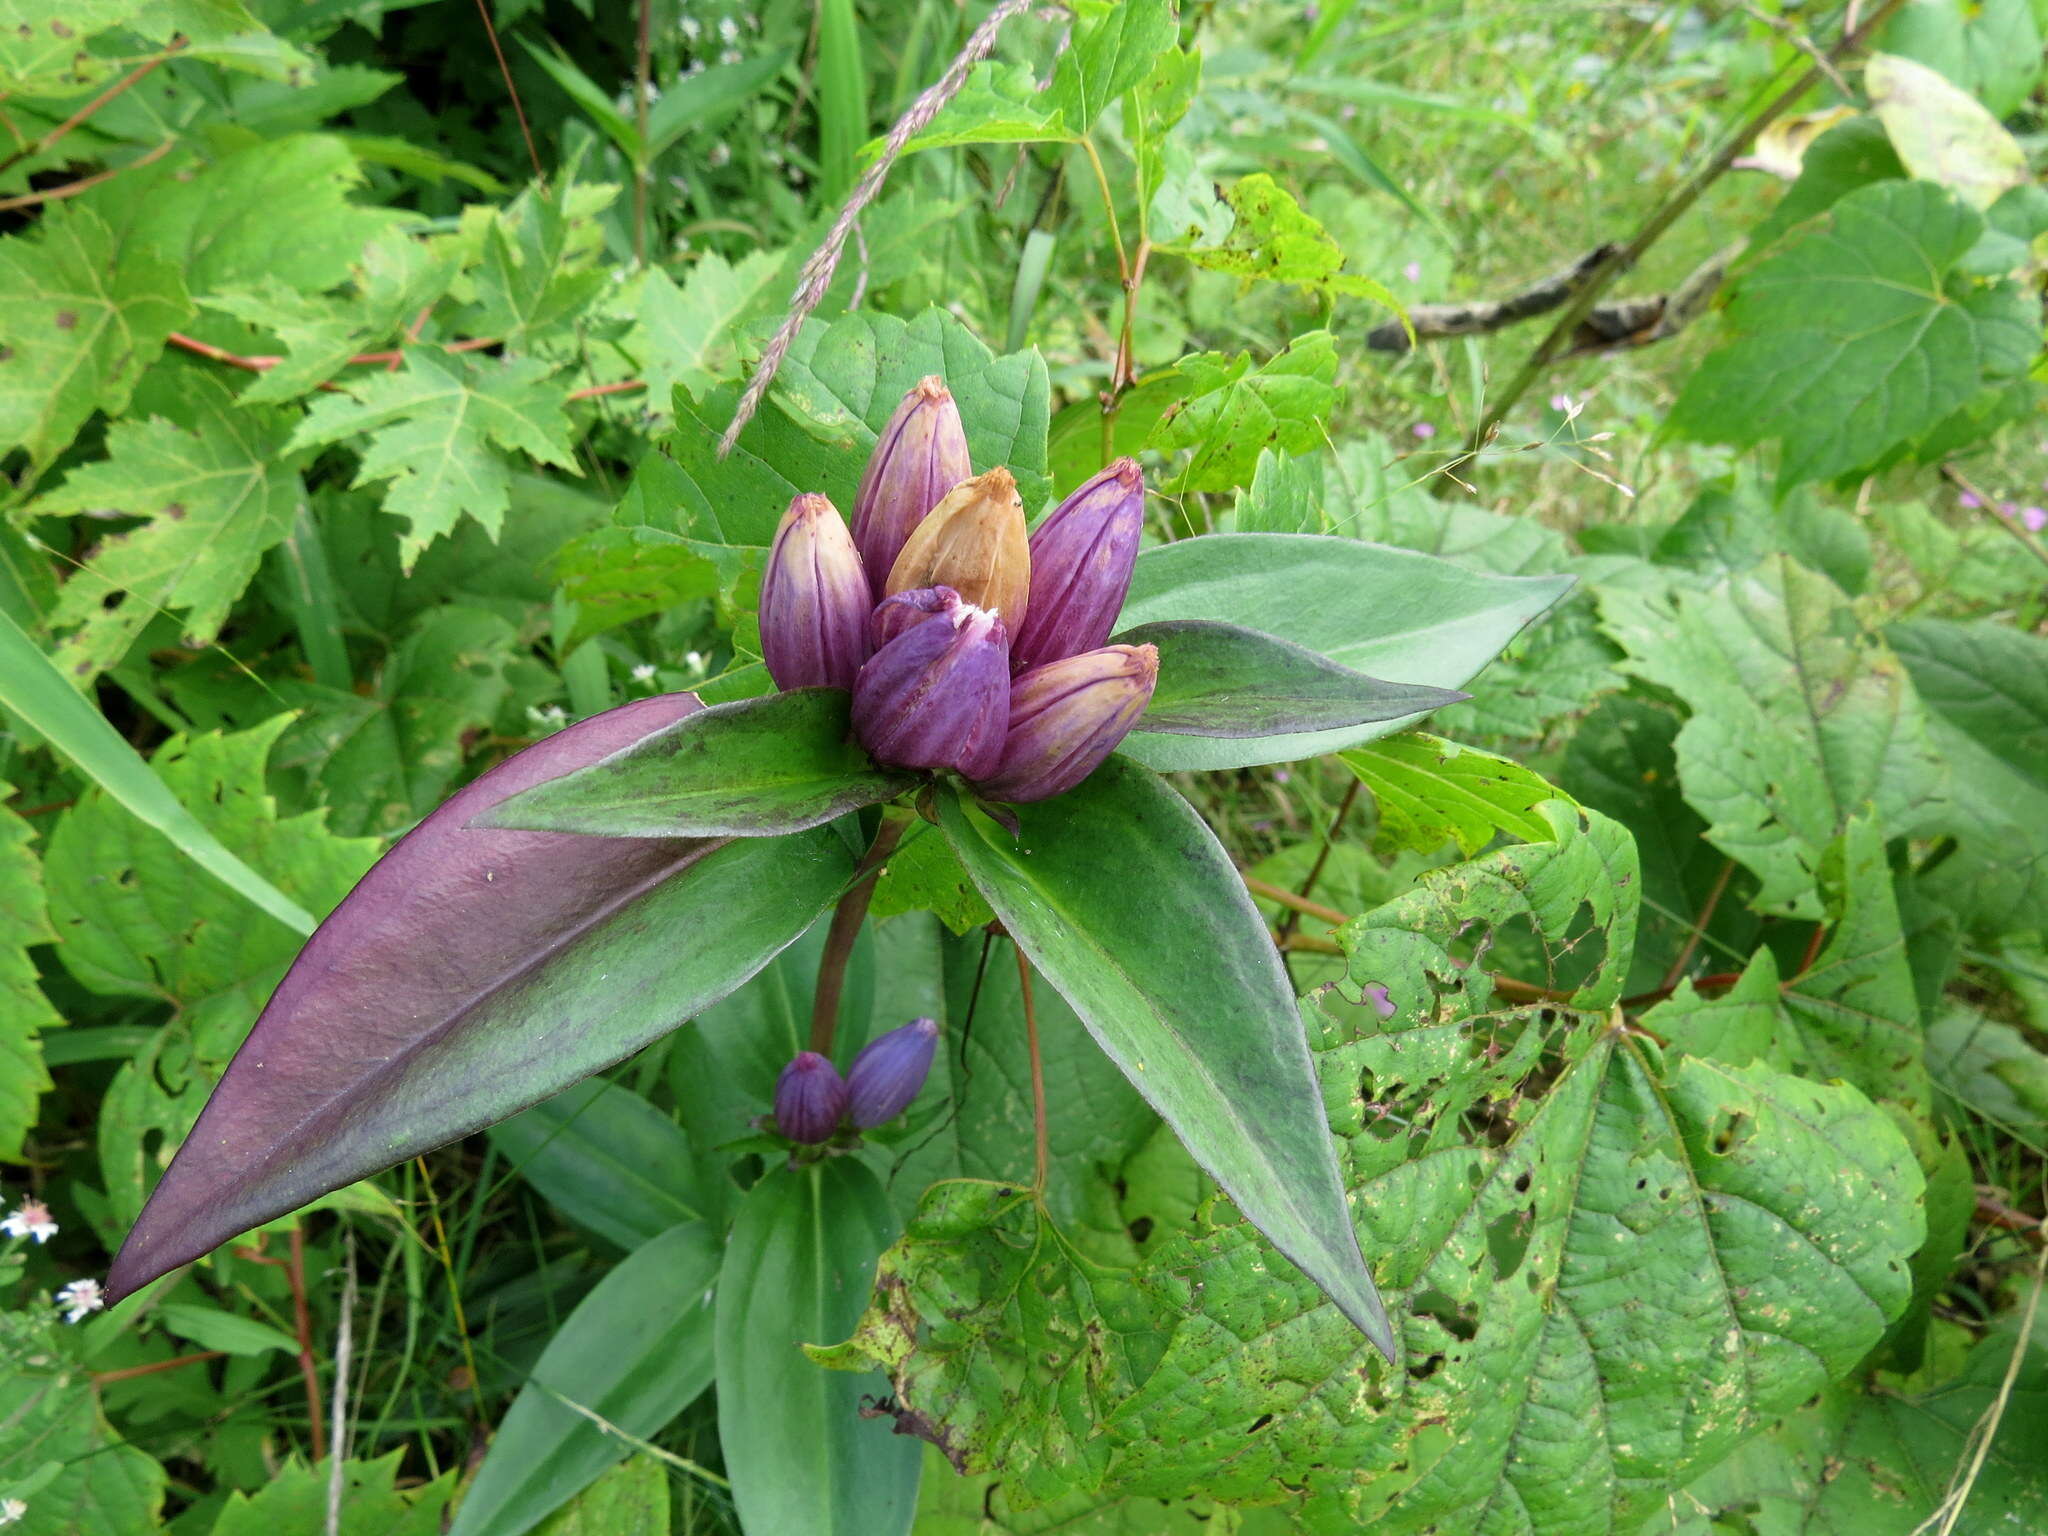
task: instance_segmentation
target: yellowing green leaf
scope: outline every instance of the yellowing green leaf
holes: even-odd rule
[[[1379,282],[1344,270],[1348,258],[1320,222],[1304,211],[1294,197],[1263,171],[1241,178],[1223,197],[1235,217],[1227,238],[1217,244],[1175,246],[1165,248],[1201,267],[1233,274],[1245,280],[1300,285],[1330,294],[1367,298],[1399,312],[1399,302]]]
[[[2026,154],[1990,111],[1931,68],[1907,58],[1881,53],[1872,56],[1864,74],[1874,113],[1885,128],[1909,174],[1945,185],[1978,209],[1986,208],[2007,190],[2030,179]]]

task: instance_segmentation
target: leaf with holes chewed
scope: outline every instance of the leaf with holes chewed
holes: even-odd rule
[[[1633,1532],[1669,1493],[1853,1367],[1909,1300],[1908,1260],[1924,1235],[1919,1168],[1891,1119],[1853,1088],[1666,1054],[1604,1013],[1627,966],[1636,884],[1626,835],[1597,815],[1555,801],[1542,808],[1555,837],[1426,875],[1418,890],[1340,930],[1352,975],[1305,1006],[1322,1092],[1362,1237],[1394,1316],[1401,1350],[1389,1369],[1318,1292],[1219,1202],[1207,1223],[1124,1270],[1088,1263],[1037,1213],[1026,1188],[962,1180],[938,1186],[881,1266],[874,1303],[849,1342],[817,1353],[829,1364],[889,1371],[900,1428],[929,1437],[963,1470],[1000,1473],[1012,1507],[1070,1496],[1188,1498],[1280,1505],[1303,1533]],[[1611,958],[1565,1005],[1501,1008],[1478,981],[1477,956],[1509,922],[1534,923],[1547,945],[1599,934]]]

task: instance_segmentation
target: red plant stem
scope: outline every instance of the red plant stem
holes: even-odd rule
[[[187,40],[180,36],[174,37],[163,53],[144,62],[82,107],[63,122],[35,142],[20,149],[0,163],[0,171],[4,171],[20,161],[45,152],[94,115],[109,102],[132,87],[159,67],[170,57],[187,46]]]
[[[836,906],[821,957],[814,995],[809,1049],[823,1056],[830,1057],[837,1023],[846,967],[869,907],[875,883],[883,865],[910,825],[907,819],[885,814],[871,845],[857,867],[853,881]]]
[[[1822,948],[1827,932],[1826,923],[1817,923],[1810,937],[1800,963],[1795,972],[1794,981],[1804,976],[1811,970]]]
[[[326,1456],[325,1433],[317,1361],[313,1352],[313,1334],[305,1280],[303,1227],[295,1226],[290,1234],[290,1257],[285,1267],[294,1305],[295,1330],[299,1347],[298,1359],[307,1397],[312,1461],[317,1462]]]
[[[478,11],[512,103],[524,143],[528,150],[536,181],[544,196],[551,197],[546,182],[546,177],[520,97],[501,46],[490,12],[488,0],[477,0]]]
[[[2022,1234],[2037,1244],[2048,1243],[2048,1230],[2044,1230],[2042,1220],[2010,1206],[1995,1196],[1980,1190],[1975,1197],[1975,1215],[1977,1220],[1989,1226]]]
[[[566,398],[571,401],[640,390],[647,387],[644,380],[626,380],[606,384],[590,386],[571,391]]]
[[[264,372],[279,365],[284,360],[282,356],[262,354],[248,355],[238,354],[177,332],[170,332],[166,339],[169,344],[216,362],[253,372]],[[349,365],[395,365],[403,359],[402,350],[384,350],[352,355],[348,360]],[[500,345],[498,338],[472,338],[448,344],[443,350],[453,353],[466,353]],[[608,393],[623,386],[601,386]],[[631,387],[645,387],[636,381]]]
[[[1049,1145],[1047,1107],[1042,1061],[1032,988],[1030,963],[1020,945],[1016,953],[1027,1040],[1033,1094],[1035,1187],[1041,1201],[1047,1193],[1049,1165]]]
[[[92,1373],[90,1379],[95,1386],[102,1386],[116,1382],[164,1372],[190,1364],[225,1357],[226,1351],[207,1350],[141,1365],[101,1372]]]
[[[6,212],[70,198],[127,171],[152,163],[170,150],[177,141],[173,139],[166,141],[128,164],[102,171],[67,184],[20,195],[0,201],[0,212]]]
[[[1354,776],[1342,798],[1316,857],[1301,886],[1298,895],[1305,900],[1310,895],[1319,879],[1344,824],[1356,800],[1362,782]],[[1299,926],[1299,913],[1305,909],[1296,907],[1282,920],[1280,931],[1283,936],[1291,936]]]
[[[1675,988],[1693,957],[1731,879],[1735,864],[1734,859],[1727,859],[1724,864],[1697,917],[1679,954],[1665,974],[1660,984],[1665,989]]]

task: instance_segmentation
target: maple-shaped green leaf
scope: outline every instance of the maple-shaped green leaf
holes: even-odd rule
[[[316,399],[288,445],[292,449],[364,437],[355,484],[386,479],[385,510],[407,519],[409,527],[401,537],[401,557],[408,569],[431,541],[452,531],[460,517],[470,515],[495,537],[503,526],[515,466],[504,449],[577,474],[565,405],[566,391],[552,381],[553,367],[534,358],[481,358],[420,344],[404,349],[404,365],[398,372],[367,372],[343,382],[342,391]]]
[[[1222,196],[1235,218],[1228,235],[1221,243],[1161,247],[1202,267],[1239,276],[1247,282],[1264,281],[1305,286],[1328,294],[1367,298],[1399,312],[1399,302],[1381,284],[1362,275],[1345,271],[1346,255],[1320,222],[1301,208],[1297,200],[1263,171],[1242,178]]]
[[[206,308],[221,310],[277,337],[285,348],[283,359],[244,388],[239,398],[243,406],[293,399],[335,376],[354,354],[380,348],[446,290],[456,271],[456,252],[446,247],[435,250],[410,237],[392,231],[367,243],[352,273],[354,293],[343,298],[303,293],[268,275],[250,288],[215,292],[202,301]]]
[[[1621,667],[1669,690],[1692,711],[1675,744],[1685,797],[1709,823],[1706,839],[1753,872],[1761,885],[1753,904],[1762,911],[1816,919],[1822,915],[1816,876],[1823,852],[1861,807],[1873,804],[1887,835],[1909,835],[1938,810],[1945,775],[1929,737],[1926,714],[1901,664],[1879,636],[1863,628],[1852,607],[1831,583],[1781,555],[1702,590],[1679,589],[1667,600],[1609,589],[1600,595],[1607,630],[1630,654]]]
[[[1230,357],[1220,353],[1191,354],[1174,365],[1185,396],[1167,409],[1150,434],[1146,446],[1169,453],[1182,448],[1195,449],[1191,457],[1165,488],[1176,494],[1192,490],[1228,490],[1251,484],[1261,450],[1271,447],[1295,454],[1308,451],[1324,442],[1324,422],[1341,397],[1335,382],[1337,365],[1334,337],[1320,330],[1295,338],[1283,351],[1254,368],[1249,352]]]
[[[223,382],[194,371],[184,380],[178,418],[118,419],[108,431],[109,457],[72,471],[61,485],[31,504],[37,513],[114,515],[147,519],[140,526],[104,537],[64,585],[49,620],[54,629],[71,629],[54,656],[65,674],[82,680],[116,665],[150,620],[166,610],[179,612],[187,645],[202,646],[215,639],[267,550],[285,539],[306,496],[295,459],[284,450],[294,421],[276,408],[242,409]]]
[[[0,90],[10,94],[68,95],[118,68],[118,61],[99,59],[82,44],[94,35],[124,23],[147,7],[147,0],[67,0],[61,7],[46,0],[0,0]]]
[[[1405,848],[1430,854],[1452,842],[1469,858],[1501,833],[1528,841],[1548,841],[1551,828],[1533,808],[1561,793],[1533,771],[1513,761],[1420,732],[1411,732],[1378,740],[1338,755],[1371,794],[1379,815],[1374,847],[1384,854]]]
[[[0,779],[0,1159],[19,1159],[24,1135],[35,1124],[37,1097],[51,1086],[37,1039],[39,1031],[63,1024],[38,983],[37,968],[27,952],[30,946],[54,942],[55,934],[48,924],[39,864],[30,844],[34,829],[5,805],[13,788]]]
[[[1049,106],[1032,66],[1021,62],[988,60],[976,65],[961,89],[925,128],[906,143],[904,152],[976,144],[1015,144],[1074,141],[1075,136],[1057,110]],[[870,160],[880,152],[883,140],[877,139],[864,148],[864,156]]]
[[[677,386],[697,396],[727,372],[738,353],[739,327],[768,303],[781,302],[775,281],[781,262],[781,252],[761,249],[731,264],[715,251],[705,251],[679,286],[661,268],[650,268],[641,291],[638,324],[626,343],[628,352],[643,360],[642,375],[647,383],[647,400],[658,410],[667,411]]]
[[[1027,1187],[965,1181],[940,1184],[880,1267],[874,1304],[849,1343],[820,1353],[826,1363],[890,1371],[899,1427],[930,1436],[958,1467],[999,1475],[1013,1509],[1069,1496],[1203,1498],[1279,1507],[1308,1536],[1347,1536],[1361,1529],[1448,1535],[1632,1531],[1680,1485],[1856,1365],[1909,1300],[1906,1262],[1924,1235],[1919,1168],[1891,1118],[1853,1088],[1665,1053],[1599,1011],[1499,1009],[1457,951],[1484,950],[1505,922],[1533,919],[1549,945],[1572,944],[1583,922],[1616,952],[1608,977],[1576,999],[1598,1010],[1625,966],[1634,875],[1619,828],[1556,802],[1545,809],[1556,837],[1425,876],[1422,888],[1340,930],[1352,979],[1320,994],[1307,1016],[1331,1129],[1342,1149],[1356,1219],[1390,1299],[1402,1348],[1393,1368],[1378,1362],[1313,1286],[1286,1272],[1250,1227],[1218,1218],[1122,1270],[1087,1261],[1036,1210]]]
[[[172,1004],[176,1015],[116,1076],[101,1107],[97,1135],[113,1239],[138,1212],[144,1196],[196,1116],[207,1093],[302,943],[304,934],[250,905],[99,791],[91,790],[64,814],[50,836],[43,869],[60,961],[80,985],[98,994]],[[379,840],[339,838],[327,829],[321,811],[283,818],[265,787],[265,761],[291,717],[283,713],[246,732],[170,738],[150,762],[162,782],[225,845],[308,911],[323,916],[347,893],[382,849]]]
[[[1959,274],[1957,267],[1984,231],[1983,216],[1942,187],[1925,182],[1884,181],[1849,192],[1744,276],[1726,313],[1730,339],[1703,362],[1672,409],[1671,427],[1698,439],[1746,447],[1771,439],[1781,440],[1780,489],[1862,468],[1935,426],[2010,366],[2010,284],[1983,291]]]
[[[8,1429],[0,1438],[0,1489],[23,1488],[31,1519],[22,1528],[25,1533],[141,1532],[158,1530],[167,1479],[162,1465],[108,1424],[92,1374],[82,1368],[58,1312],[30,1290],[0,1318],[0,1420]]]
[[[203,295],[270,282],[311,293],[342,283],[368,243],[414,217],[398,210],[360,206],[347,198],[365,176],[345,140],[334,135],[300,134],[237,148],[198,171],[151,167],[148,183],[99,196],[95,206],[117,226],[125,222],[127,236],[179,264],[193,294]],[[118,216],[108,205],[119,197]]]
[[[340,1536],[438,1536],[458,1475],[451,1469],[429,1484],[400,1487],[397,1480],[403,1450],[390,1452],[372,1461],[346,1461],[338,1468],[324,1464],[311,1468],[294,1457],[252,1493],[231,1492],[210,1529],[210,1536],[271,1536],[286,1531],[332,1530]],[[339,1526],[327,1526],[331,1480],[341,1489]]]
[[[35,470],[47,466],[69,443],[95,409],[116,413],[127,405],[137,380],[160,353],[166,336],[191,311],[180,272],[155,254],[119,240],[105,222],[91,210],[60,203],[47,210],[31,233],[0,239],[0,388],[0,441],[25,449]]]
[[[584,187],[585,198],[559,197],[528,189],[507,208],[495,210],[483,227],[482,260],[471,275],[481,313],[475,323],[482,334],[515,339],[558,325],[586,307],[611,279],[611,274],[595,265],[601,249],[590,240],[594,218],[614,189]]]

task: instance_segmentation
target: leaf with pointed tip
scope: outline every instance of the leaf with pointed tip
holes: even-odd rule
[[[1507,576],[1475,571],[1427,555],[1324,535],[1241,534],[1194,537],[1141,551],[1119,624],[1126,628],[1170,620],[1205,619],[1239,625],[1291,642],[1354,671],[1442,688],[1460,688],[1488,665],[1519,631],[1555,603],[1572,585],[1571,576]],[[1142,728],[1125,739],[1118,752],[1160,772],[1230,768],[1289,761],[1345,749],[1401,729],[1416,718],[1414,713],[1352,726],[1232,740],[1172,734]]]
[[[1159,651],[1158,685],[1139,725],[1144,730],[1174,734],[1242,739],[1344,728],[1433,710],[1470,697],[1457,691],[1381,680],[1355,671],[1294,643],[1234,624],[1192,619],[1145,624],[1114,636],[1114,644],[1153,644]]]
[[[851,868],[845,845],[828,832],[732,844],[677,838],[624,840],[471,829],[472,818],[513,793],[625,748],[698,708],[693,695],[674,694],[627,704],[550,737],[466,786],[382,858],[307,943],[255,1025],[116,1258],[107,1286],[114,1300],[237,1234],[375,1171],[498,1121],[623,1058],[735,988],[805,929],[836,896]]]
[[[705,708],[599,762],[520,793],[478,819],[477,826],[626,837],[696,836],[769,837],[811,828],[854,810],[892,798],[913,783],[912,776],[876,766],[850,736],[850,696],[842,690],[811,687]]]
[[[1068,795],[1013,808],[1021,829],[1016,838],[956,797],[941,797],[940,821],[965,868],[1024,952],[1073,1006],[1091,1033],[1244,1214],[1391,1358],[1392,1334],[1350,1220],[1297,1007],[1271,940],[1224,850],[1194,810],[1155,775],[1113,757]]]

